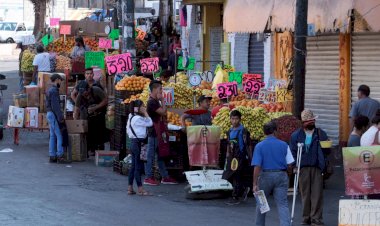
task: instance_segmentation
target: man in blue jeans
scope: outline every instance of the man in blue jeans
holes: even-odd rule
[[[264,132],[267,137],[255,147],[252,162],[252,166],[254,166],[253,191],[256,192],[262,189],[267,197],[272,193],[278,209],[279,218],[280,222],[280,226],[291,226],[287,195],[289,179],[288,178],[287,169],[294,160],[288,145],[274,136],[277,127],[274,122],[270,122],[264,125]],[[259,206],[257,204],[256,211],[256,226],[265,226],[265,213],[261,214]]]
[[[150,97],[147,104],[147,111],[154,124],[159,122],[162,118],[167,116],[167,109],[164,103],[162,92],[162,82],[154,80],[150,84],[149,86],[151,93]],[[159,182],[155,180],[152,169],[153,169],[153,164],[155,160],[155,157],[158,151],[158,140],[157,135],[154,126],[149,128],[148,133],[147,161],[145,168],[145,172],[146,178],[144,181],[144,185],[152,185],[154,186],[159,185]],[[167,171],[165,165],[164,161],[158,157],[157,161],[161,177],[162,177],[161,184],[177,184],[177,182],[169,176]]]
[[[58,162],[59,163],[67,163],[63,155],[64,153],[62,144],[63,140],[59,125],[59,123],[64,123],[64,118],[63,113],[61,109],[60,103],[59,90],[61,83],[63,79],[59,74],[54,74],[50,77],[53,84],[51,88],[47,92],[46,104],[47,112],[47,118],[49,125],[50,132],[49,149],[49,155],[50,157],[49,162],[52,163]]]

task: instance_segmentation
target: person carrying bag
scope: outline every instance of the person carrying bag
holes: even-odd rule
[[[131,167],[129,171],[128,180],[129,180],[128,187],[128,194],[131,195],[136,194],[133,189],[133,185],[134,179],[138,187],[138,191],[137,194],[144,196],[150,195],[150,193],[144,190],[142,186],[141,173],[142,175],[143,164],[141,159],[142,149],[145,145],[145,149],[146,151],[147,135],[147,128],[153,125],[152,119],[150,118],[142,101],[141,100],[137,100],[130,103],[130,113],[128,118],[127,129],[127,133],[131,141],[132,163]]]

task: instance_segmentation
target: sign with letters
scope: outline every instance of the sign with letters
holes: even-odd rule
[[[60,18],[50,18],[50,26],[59,26]]]
[[[111,39],[103,38],[99,38],[99,48],[107,49],[111,49],[112,47],[112,41]]]
[[[159,58],[157,57],[153,58],[148,58],[142,59],[140,60],[141,70],[142,73],[148,73],[157,72],[159,69]]]
[[[85,52],[85,68],[98,67],[103,69],[105,68],[104,59],[104,55],[105,55],[103,51],[93,52],[87,51],[89,52]]]
[[[125,54],[120,54],[106,57],[106,61],[109,75],[110,74],[115,74],[119,73],[126,72],[133,70],[133,65],[131,55],[131,53],[123,53]]]
[[[237,96],[238,94],[238,85],[236,81],[233,82],[221,83],[217,85],[217,92],[219,99],[223,99],[228,98],[232,96]]]
[[[369,226],[380,225],[380,200],[363,200],[353,199],[351,200],[339,200],[339,207],[338,226]]]
[[[343,158],[345,178],[346,195],[361,195],[376,194],[380,193],[380,151],[380,146],[371,146],[369,147],[355,147],[343,148]]]

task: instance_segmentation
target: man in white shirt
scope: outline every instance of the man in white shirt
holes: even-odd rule
[[[360,146],[365,146],[380,145],[380,135],[379,131],[380,127],[380,115],[379,117],[378,115],[374,117],[372,121],[372,125],[362,136],[360,142]],[[378,135],[377,139],[374,138],[376,138],[376,134]]]
[[[32,84],[36,85],[37,83],[37,78],[38,72],[51,72],[50,61],[49,57],[49,53],[45,52],[44,53],[44,48],[42,45],[38,45],[36,49],[37,50],[37,54],[34,58],[33,62],[34,70],[32,81]]]

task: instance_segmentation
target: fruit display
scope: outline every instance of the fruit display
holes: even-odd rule
[[[84,41],[85,45],[86,45],[93,51],[98,51],[98,41],[94,39],[86,37],[84,37]]]
[[[71,53],[72,49],[75,45],[75,41],[74,37],[66,37],[66,42],[64,42],[64,38],[62,37],[59,38],[55,40],[47,46],[47,50],[50,52],[55,52],[59,54]]]
[[[270,117],[263,108],[257,107],[259,108],[254,108],[242,106],[237,107],[233,110],[238,110],[242,115],[242,119],[241,123],[250,133],[252,139],[257,140],[261,140],[264,136],[263,128],[264,124],[270,121]],[[221,136],[222,140],[227,138],[226,134],[231,127],[230,119],[229,115],[231,110],[227,107],[222,107],[219,111],[213,121],[213,124],[221,127],[222,134]]]
[[[237,96],[233,96],[230,98],[228,99],[231,101],[238,101],[245,100],[246,98],[245,94],[246,93],[242,92],[239,91]]]
[[[150,79],[141,76],[137,76],[133,75],[134,76],[126,76],[116,84],[115,89],[118,90],[137,91],[141,91],[144,89],[145,85],[150,83]]]
[[[167,117],[168,123],[169,123],[173,125],[181,126],[180,115],[176,113],[168,111],[167,113]]]
[[[220,127],[221,129],[221,139],[227,139],[227,133],[231,127],[230,116],[229,118],[230,110],[228,107],[222,107],[214,119],[213,118],[212,124]]]
[[[199,86],[200,89],[211,90],[212,88],[212,83],[210,83],[204,80],[202,80],[200,85]]]
[[[33,61],[35,56],[34,52],[33,54],[30,50],[25,50],[23,53],[21,61],[21,71],[24,72],[30,73],[33,72],[34,68],[33,65]]]
[[[61,55],[57,55],[56,59],[57,65],[56,64],[56,69],[61,70],[67,69],[71,70],[72,67],[71,63],[71,59],[68,57],[63,56]]]
[[[140,94],[136,94],[138,95],[131,95],[130,98],[125,99],[124,102],[126,104],[128,104],[133,101],[140,99]]]
[[[265,109],[266,109],[267,112],[280,112],[285,110],[283,104],[281,103],[268,103],[264,104],[265,103],[259,105],[259,107],[261,107]]]
[[[268,113],[268,114],[271,120],[279,118],[283,116],[290,115],[292,115],[292,113],[288,112],[272,112]]]
[[[252,108],[257,107],[261,104],[260,103],[258,100],[252,99],[242,99],[244,100],[234,101],[230,101],[229,103],[234,105],[237,106],[251,107]]]
[[[280,139],[286,142],[289,142],[292,133],[298,129],[301,128],[301,121],[299,120],[295,117],[291,115],[286,115],[279,118],[273,120],[276,122],[277,128],[277,132],[276,136]]]
[[[176,75],[177,83],[180,83],[184,85],[188,85],[189,83],[189,79],[185,72],[178,72]]]
[[[195,95],[196,100],[201,94],[202,96],[202,91],[199,89],[193,89],[181,83],[168,83],[164,84],[164,87],[170,87],[174,88],[174,100],[175,98],[174,104],[171,108],[191,109],[193,108],[194,96]]]

